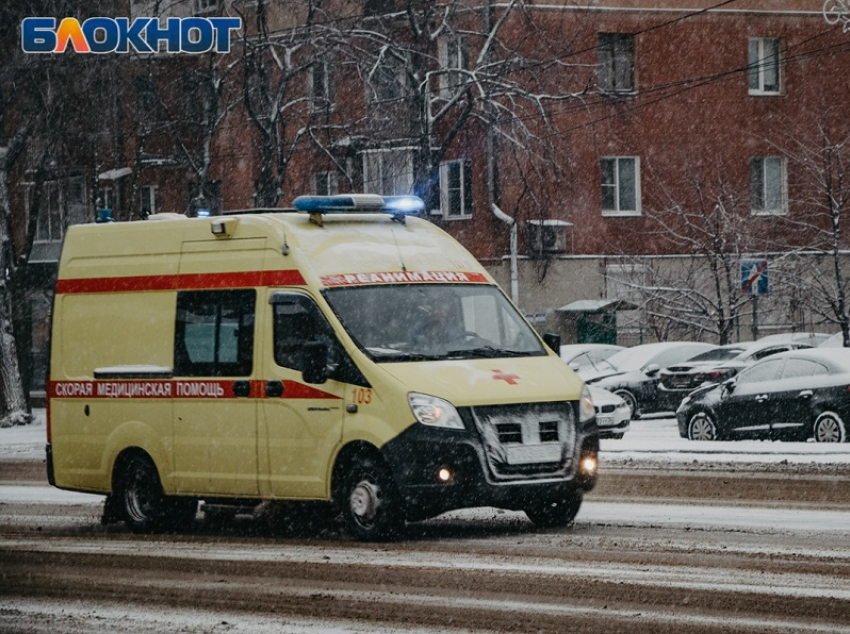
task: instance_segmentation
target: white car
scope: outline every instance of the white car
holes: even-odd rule
[[[620,439],[630,427],[631,409],[629,405],[624,399],[609,391],[589,384],[588,386],[595,409],[600,438]]]

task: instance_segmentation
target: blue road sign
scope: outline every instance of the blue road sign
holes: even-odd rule
[[[741,260],[741,285],[743,294],[760,295],[765,295],[769,293],[768,274],[768,263],[766,259],[760,260]]]

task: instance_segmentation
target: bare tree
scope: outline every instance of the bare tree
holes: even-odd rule
[[[835,324],[842,333],[845,347],[850,347],[850,254],[845,228],[846,216],[850,208],[850,132],[843,112],[831,107],[818,116],[814,126],[815,134],[803,138],[789,135],[781,150],[788,162],[788,171],[794,174],[795,190],[800,193],[796,202],[802,212],[794,224],[794,233],[797,238],[802,235],[808,236],[806,249],[797,249],[796,268],[788,273],[788,283],[795,286],[805,298],[808,309],[828,323]]]
[[[312,64],[313,52],[321,47],[321,42],[311,37],[316,5],[322,4],[317,0],[291,3],[287,9],[296,19],[291,27],[275,28],[272,21],[281,14],[271,12],[269,0],[259,0],[251,8],[253,13],[241,12],[243,27],[242,47],[243,91],[243,104],[255,135],[259,157],[259,173],[254,186],[255,205],[259,207],[275,207],[280,199],[291,158],[308,132],[307,108],[308,100],[304,90],[307,70]]]
[[[654,226],[654,234],[647,238],[666,244],[668,251],[681,257],[655,258],[650,262],[645,258],[629,258],[642,268],[642,279],[621,281],[633,289],[640,298],[644,313],[650,322],[669,322],[662,330],[666,337],[672,331],[700,339],[709,334],[721,344],[733,342],[737,321],[750,298],[742,294],[740,282],[740,261],[754,248],[748,221],[750,207],[748,197],[737,190],[723,175],[722,163],[718,160],[711,178],[695,176],[707,170],[695,169],[688,173],[675,191],[691,191],[688,200],[677,199],[664,183],[657,183],[665,195],[666,204],[661,203],[657,209],[644,209]]]
[[[356,19],[329,21],[315,24],[317,29],[335,30],[332,36],[346,43],[338,48],[345,57],[339,64],[363,84],[366,117],[344,132],[357,137],[364,151],[405,151],[389,169],[366,161],[364,181],[384,194],[401,193],[405,185],[432,208],[439,207],[441,166],[451,154],[465,159],[474,154],[481,156],[489,130],[502,148],[514,148],[524,155],[524,163],[556,161],[558,155],[550,151],[558,133],[551,116],[553,105],[576,98],[582,93],[564,93],[561,87],[569,65],[564,62],[567,37],[558,42],[547,37],[543,29],[536,27],[522,0],[510,0],[491,12],[490,3],[471,3],[459,0],[437,2],[407,1],[384,3],[383,9],[369,12]],[[523,28],[509,28],[512,23],[523,22]],[[494,166],[497,159],[492,155],[486,159]]]

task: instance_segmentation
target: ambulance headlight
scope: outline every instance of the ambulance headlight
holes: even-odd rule
[[[579,416],[580,422],[585,422],[591,419],[595,414],[595,410],[589,389],[585,384],[582,388],[579,405]]]
[[[422,424],[431,426],[455,429],[464,429],[463,423],[455,407],[447,401],[432,396],[415,393],[409,393],[408,398],[411,409],[417,421]]]

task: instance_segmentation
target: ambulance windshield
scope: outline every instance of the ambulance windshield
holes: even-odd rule
[[[533,331],[496,287],[480,284],[394,284],[388,285],[332,288],[326,291],[326,298],[346,329],[361,349],[377,362],[398,362],[416,360],[433,360],[545,355],[546,351]]]

